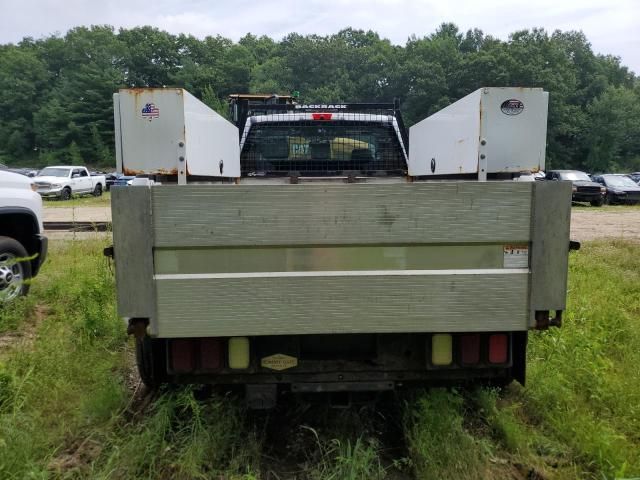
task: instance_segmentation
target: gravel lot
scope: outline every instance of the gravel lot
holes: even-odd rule
[[[573,208],[571,219],[571,240],[585,241],[603,238],[612,238],[637,241],[640,242],[640,208],[635,207],[593,208]]]

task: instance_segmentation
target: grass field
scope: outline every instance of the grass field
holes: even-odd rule
[[[337,411],[293,402],[265,415],[246,412],[238,399],[186,387],[143,396],[131,370],[132,349],[114,309],[114,279],[108,263],[100,254],[106,241],[52,241],[50,258],[32,287],[32,295],[0,311],[0,479],[46,478],[153,479],[173,478],[252,479],[409,479],[581,479],[632,478],[640,475],[640,244],[616,242],[586,244],[571,256],[569,307],[563,328],[531,333],[527,388],[513,385],[501,393],[488,389],[468,391],[435,390],[395,396],[382,408],[363,407]]]
[[[98,197],[95,197],[91,195],[75,196],[72,199],[65,201],[60,200],[56,198],[43,198],[43,207],[48,208],[75,207],[110,207],[111,203],[110,192],[104,192],[102,196]]]

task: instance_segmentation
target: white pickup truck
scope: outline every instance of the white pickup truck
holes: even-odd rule
[[[185,382],[243,386],[251,408],[271,408],[282,393],[327,393],[342,405],[347,395],[431,384],[481,382],[505,384],[513,379],[525,383],[528,330],[560,326],[566,301],[571,185],[567,182],[513,182],[523,173],[544,169],[548,94],[538,88],[481,88],[411,127],[407,136],[397,103],[298,105],[267,96],[236,95],[231,106],[233,125],[182,89],[121,89],[114,98],[117,164],[119,172],[145,174],[126,188],[114,188],[111,195],[114,245],[104,253],[114,258],[118,309],[135,338],[140,378],[148,385]]]
[[[30,178],[13,172],[0,171],[0,305],[28,292],[29,286],[29,280],[37,274],[46,257],[47,249],[47,238],[43,235],[42,210],[42,199],[35,191],[35,186]]]
[[[69,200],[72,195],[91,194],[95,196],[101,196],[106,184],[106,179],[104,175],[90,175],[89,171],[84,167],[70,166],[51,166],[43,169],[34,179],[35,184],[37,188],[37,192],[44,197],[56,197],[62,200]]]

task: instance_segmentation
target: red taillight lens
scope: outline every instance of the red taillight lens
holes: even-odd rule
[[[478,364],[480,359],[480,334],[470,334],[460,336],[460,347],[461,363],[467,365]]]
[[[505,334],[495,334],[489,336],[489,363],[496,364],[502,364],[507,362],[508,358],[508,336]]]
[[[322,120],[320,121],[327,120],[331,120],[332,116],[332,113],[312,113],[312,119],[315,120]]]
[[[189,339],[174,339],[170,341],[171,367],[172,370],[177,373],[186,373],[194,371],[193,345],[193,341]]]
[[[170,363],[170,370],[176,373],[192,373],[196,371],[212,371],[221,369],[223,365],[223,342],[218,338],[203,338],[201,339],[173,339],[169,341]]]
[[[219,370],[222,366],[222,342],[217,338],[205,338],[200,340],[200,367],[204,370]]]

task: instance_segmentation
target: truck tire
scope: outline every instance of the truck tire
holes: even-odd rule
[[[511,371],[511,377],[523,386],[525,385],[526,377],[527,348],[528,342],[528,331],[513,332],[512,342],[513,354],[512,353],[513,364]]]
[[[0,236],[0,305],[8,302],[20,296],[28,294],[29,289],[29,285],[28,281],[32,276],[31,264],[29,260],[19,260],[26,259],[29,255],[23,245],[14,239],[9,237]]]
[[[150,388],[156,388],[166,381],[166,367],[164,362],[165,358],[165,347],[164,340],[154,339],[146,335],[142,338],[136,338],[136,361],[140,378],[145,385]]]
[[[98,197],[102,196],[103,190],[102,191],[102,186],[99,182],[95,187],[93,192],[93,196]]]
[[[69,187],[65,187],[61,192],[60,196],[60,200],[65,201],[66,201],[71,199],[71,195],[72,193],[70,188]]]

